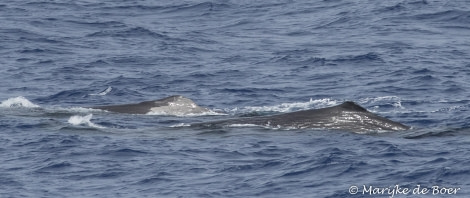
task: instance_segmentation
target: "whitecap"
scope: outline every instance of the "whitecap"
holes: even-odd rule
[[[107,128],[100,125],[96,124],[92,122],[91,121],[93,115],[91,114],[89,114],[85,116],[76,115],[72,116],[69,118],[68,123],[73,125],[76,126],[87,126],[95,128],[100,128],[100,129],[105,128]]]
[[[27,99],[22,96],[17,96],[19,97],[11,98],[5,100],[0,103],[0,107],[7,108],[16,108],[20,107],[29,108],[39,108],[40,106],[33,103]]]

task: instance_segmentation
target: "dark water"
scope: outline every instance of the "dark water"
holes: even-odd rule
[[[318,0],[238,1],[234,0],[206,1],[136,1],[10,1],[0,1],[0,187],[0,197],[391,197],[391,190],[379,192],[383,188],[429,188],[428,194],[396,193],[392,197],[437,197],[432,188],[460,188],[456,193],[445,197],[470,197],[470,91],[470,3],[466,1],[418,1],[410,0],[372,1]],[[336,105],[349,99],[380,115],[414,127],[406,132],[358,134],[346,131],[310,130],[287,130],[247,127],[215,129],[193,129],[181,126],[188,123],[233,117],[271,114]],[[178,117],[171,116],[115,114],[81,108],[87,106],[137,102],[162,98],[175,94],[187,96],[200,105],[229,115]],[[351,186],[358,186],[358,194],[350,195]],[[370,187],[379,189],[372,192],[363,191]]]

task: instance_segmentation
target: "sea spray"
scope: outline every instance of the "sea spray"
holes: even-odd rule
[[[76,126],[87,126],[95,128],[107,128],[102,126],[101,126],[92,122],[91,121],[93,115],[91,114],[89,114],[85,116],[75,115],[70,117],[68,121],[68,123],[73,125]]]
[[[5,100],[0,103],[0,107],[7,108],[16,108],[20,107],[29,108],[39,108],[40,106],[33,103],[27,99],[22,96],[17,96],[19,97],[11,98]]]

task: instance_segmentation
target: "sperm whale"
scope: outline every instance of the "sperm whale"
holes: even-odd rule
[[[154,114],[177,115],[199,114],[203,113],[212,112],[208,109],[200,106],[190,99],[179,95],[171,96],[162,99],[142,102],[133,104],[112,105],[108,106],[100,106],[90,107],[93,109],[99,109],[112,112],[134,114]]]
[[[287,128],[302,129],[306,128],[333,129],[355,131],[371,131],[375,130],[394,131],[405,130],[410,129],[410,127],[375,114],[351,101],[347,101],[339,105],[320,109],[312,109],[266,116],[236,118],[189,124],[193,127],[209,127],[250,126],[258,126],[278,128]],[[211,112],[211,110],[200,106],[190,99],[179,95],[176,95],[157,100],[148,101],[132,104],[128,104],[104,106],[96,106],[90,108],[120,113],[137,114],[154,114],[175,115],[179,116],[193,114],[199,114]]]
[[[397,131],[410,129],[410,127],[402,124],[377,115],[370,112],[353,102],[348,101],[339,105],[320,109],[305,110],[268,116],[250,117],[222,120],[191,124],[194,127],[221,127],[247,125],[264,126],[278,128],[290,128],[301,129],[308,128],[331,129],[354,131],[377,131],[381,130],[386,131]]]

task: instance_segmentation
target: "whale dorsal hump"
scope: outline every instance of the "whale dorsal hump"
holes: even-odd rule
[[[351,101],[347,101],[342,104],[338,106],[344,109],[349,111],[362,112],[369,112],[364,108]]]
[[[178,95],[174,95],[176,96],[172,96],[159,100],[154,101],[153,100],[152,105],[149,109],[148,113],[152,114],[175,115],[181,115],[198,114],[208,112],[210,112],[210,110],[206,108],[198,106],[195,102],[188,98]]]
[[[152,107],[169,106],[167,105],[174,104],[181,104],[196,105],[191,99],[183,97],[184,96],[178,95],[174,95],[162,99],[150,101],[145,101],[138,104],[147,104]]]

